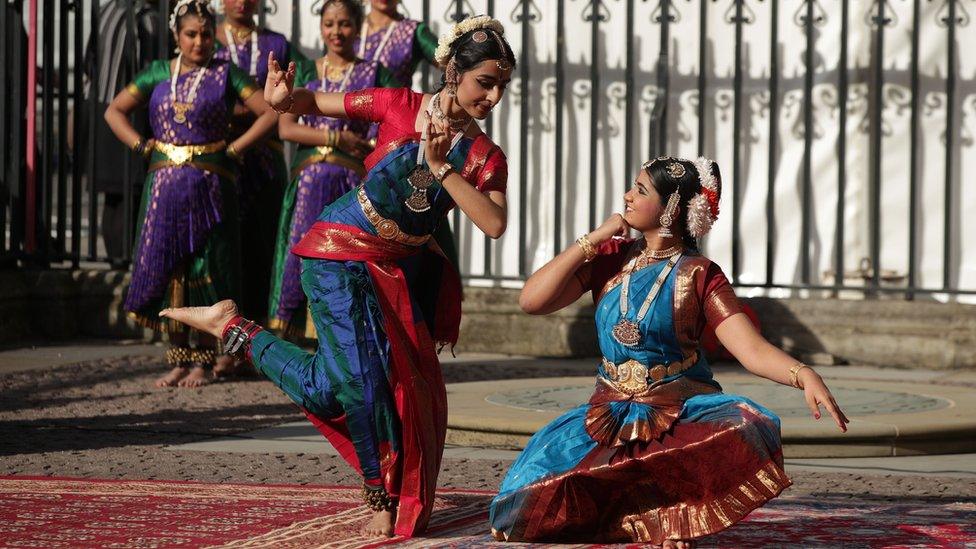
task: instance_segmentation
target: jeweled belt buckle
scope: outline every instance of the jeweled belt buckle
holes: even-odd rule
[[[166,156],[175,164],[179,166],[185,164],[191,160],[193,156],[193,152],[189,148],[179,147],[174,147],[166,152]]]

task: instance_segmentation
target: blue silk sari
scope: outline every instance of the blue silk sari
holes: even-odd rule
[[[723,394],[697,344],[706,320],[715,325],[741,310],[727,282],[715,265],[699,255],[686,255],[679,260],[640,325],[641,340],[635,347],[624,346],[612,337],[612,329],[621,317],[619,303],[621,289],[619,269],[624,254],[619,252],[601,256],[593,268],[594,273],[612,263],[614,277],[592,276],[594,296],[599,296],[596,315],[599,342],[604,358],[597,372],[596,389],[590,401],[562,415],[536,433],[511,467],[490,507],[490,523],[496,539],[515,541],[608,542],[632,541],[659,544],[668,539],[693,539],[722,530],[778,494],[791,483],[783,470],[779,419],[766,408],[741,396]],[[667,261],[657,261],[632,273],[628,319],[633,319]],[[620,380],[634,364],[633,360],[652,369],[654,365],[672,366],[661,379],[646,378],[646,390],[633,395],[634,379],[626,389]]]

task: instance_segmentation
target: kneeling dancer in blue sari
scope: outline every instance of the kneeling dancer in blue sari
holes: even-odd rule
[[[694,547],[694,540],[725,529],[777,495],[791,483],[784,471],[779,419],[767,409],[747,398],[723,393],[699,349],[699,339],[707,324],[714,328],[721,343],[753,374],[801,389],[814,417],[820,418],[819,405],[824,406],[844,432],[847,420],[819,375],[762,339],[744,313],[720,267],[699,253],[697,239],[706,234],[718,216],[721,178],[718,166],[711,160],[662,157],[644,164],[633,185],[624,196],[625,210],[579,240],[531,276],[520,295],[520,306],[531,315],[556,312],[590,291],[597,305],[596,322],[602,357],[591,401],[564,414],[535,434],[511,467],[490,507],[490,522],[495,538],[508,541],[648,542],[669,547]],[[623,239],[633,227],[644,235],[637,240]]]

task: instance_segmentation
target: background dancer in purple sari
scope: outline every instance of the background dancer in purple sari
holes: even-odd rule
[[[358,39],[354,46],[359,58],[378,62],[385,66],[401,84],[410,87],[415,72],[421,62],[426,61],[433,65],[438,66],[435,56],[438,40],[426,23],[404,17],[398,10],[400,0],[370,0],[370,10],[362,24]],[[458,253],[451,227],[447,222],[440,225],[434,235],[436,241],[454,266],[458,267]],[[368,136],[372,139],[377,135],[375,125]]]
[[[315,337],[314,324],[306,321],[306,298],[301,286],[301,258],[290,253],[291,248],[301,240],[324,207],[359,184],[366,171],[362,160],[373,149],[366,137],[371,125],[367,122],[310,115],[300,116],[285,114],[279,118],[279,133],[282,138],[300,144],[292,161],[291,180],[286,190],[280,217],[268,317],[268,327],[287,337]],[[343,92],[375,87],[400,87],[398,83],[380,63],[357,59],[352,44],[363,20],[362,5],[356,0],[326,0],[320,17],[322,38],[327,47],[327,54],[314,62],[315,70],[299,71],[295,85],[312,91]],[[299,79],[303,72],[313,78],[304,82]]]
[[[186,326],[158,319],[158,312],[165,307],[210,304],[240,295],[240,245],[237,184],[240,155],[274,127],[277,116],[267,106],[253,79],[230,63],[213,58],[215,21],[207,3],[200,0],[179,0],[169,22],[180,51],[174,60],[157,60],[141,72],[127,88],[118,94],[105,112],[105,119],[117,137],[150,161],[143,197],[141,229],[132,266],[132,278],[125,302],[125,310],[142,325],[168,333],[171,345],[166,357],[173,370],[156,382],[156,386],[198,386],[207,382],[216,359],[214,338],[206,334],[198,334],[197,345],[191,348]],[[230,138],[228,127],[233,106],[240,99],[257,118],[250,128],[237,138]],[[128,114],[148,102],[152,138],[140,136],[128,121]]]
[[[263,319],[267,311],[267,301],[271,286],[275,245],[282,201],[289,178],[282,143],[275,131],[244,154],[244,167],[239,178],[242,241],[247,243],[248,253],[243,256],[241,308],[255,318]],[[216,33],[218,44],[215,56],[238,66],[263,86],[268,74],[267,57],[272,51],[278,59],[296,62],[300,70],[308,69],[307,59],[281,34],[255,24],[255,15],[258,5],[257,0],[220,0],[224,13],[224,18]],[[253,114],[241,103],[235,107],[232,123],[232,137],[238,136],[254,122]],[[217,375],[232,374],[238,370],[218,368]]]
[[[568,542],[643,542],[681,549],[694,547],[694,540],[729,527],[791,485],[783,467],[779,419],[770,411],[747,398],[723,393],[698,345],[706,324],[713,326],[720,341],[751,373],[801,390],[814,418],[820,419],[822,405],[844,432],[848,421],[819,375],[762,339],[744,313],[720,268],[698,252],[698,240],[709,231],[718,214],[722,178],[714,161],[662,157],[645,164],[624,197],[625,214],[616,214],[530,276],[520,296],[520,306],[531,314],[549,314],[573,303],[585,293],[591,293],[597,305],[596,322],[603,359],[598,368],[596,388],[589,402],[567,412],[536,433],[511,467],[491,505],[489,521],[497,540]],[[633,228],[643,233],[643,239],[621,239]]]

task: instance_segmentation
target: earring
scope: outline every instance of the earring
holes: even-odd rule
[[[445,86],[449,97],[456,97],[456,94],[458,77],[456,65],[453,59],[447,65],[445,73]]]
[[[669,238],[675,236],[670,229],[674,222],[680,196],[677,190],[670,195],[663,214],[660,219],[660,224],[659,235],[663,238]]]

